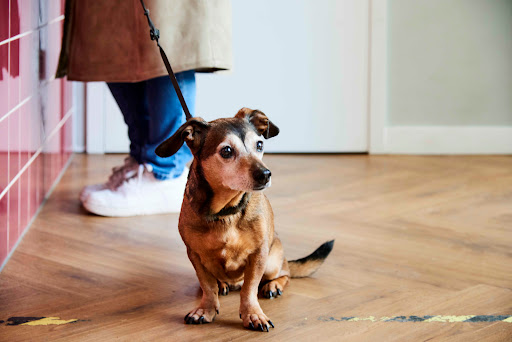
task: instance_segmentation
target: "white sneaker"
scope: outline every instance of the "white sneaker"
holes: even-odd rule
[[[189,170],[186,168],[180,177],[174,179],[164,180],[159,180],[154,177],[150,165],[140,164],[135,172],[127,172],[125,177],[121,185],[114,189],[109,188],[109,183],[104,184],[103,188],[98,185],[89,187],[87,195],[82,202],[83,206],[92,213],[103,216],[113,216],[120,217],[166,213],[178,213],[180,211]],[[82,193],[87,190],[83,189]]]
[[[137,161],[133,157],[129,156],[124,159],[124,163],[122,166],[114,167],[107,183],[90,185],[83,188],[79,195],[79,198],[82,203],[84,203],[89,195],[94,192],[109,188],[109,189],[114,190],[118,187],[127,179],[131,177],[135,174],[138,169],[139,165]]]

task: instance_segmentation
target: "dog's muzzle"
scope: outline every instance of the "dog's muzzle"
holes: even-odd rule
[[[271,176],[271,171],[265,168],[259,168],[253,171],[254,187],[255,190],[260,190],[268,186]]]

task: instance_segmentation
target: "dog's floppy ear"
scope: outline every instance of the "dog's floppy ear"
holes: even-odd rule
[[[197,152],[204,141],[205,134],[210,126],[205,120],[199,117],[195,117],[190,119],[181,126],[173,135],[163,142],[156,148],[155,153],[161,157],[169,157],[175,154],[180,149],[185,141],[193,153]]]
[[[264,136],[267,139],[271,138],[279,134],[279,128],[269,120],[267,116],[262,112],[258,110],[254,110],[244,107],[238,111],[235,117],[242,118],[246,118],[256,129],[259,134]]]

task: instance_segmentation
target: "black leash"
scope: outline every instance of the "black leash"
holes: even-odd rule
[[[150,29],[150,34],[151,40],[155,40],[160,50],[160,54],[168,72],[175,90],[185,114],[187,121],[193,117],[190,113],[182,93],[175,75],[172,69],[169,61],[163,49],[158,41],[160,37],[158,28],[156,29],[149,15],[149,11],[146,7],[143,0],[140,1],[144,10],[144,14],[147,18]]]

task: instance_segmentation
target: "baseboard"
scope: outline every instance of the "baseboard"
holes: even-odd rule
[[[393,126],[384,128],[383,145],[382,153],[395,154],[512,154],[512,126]]]

